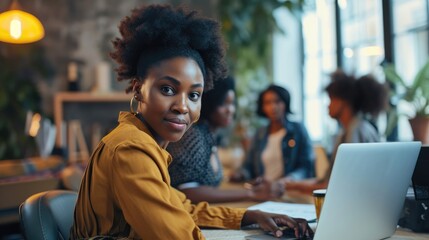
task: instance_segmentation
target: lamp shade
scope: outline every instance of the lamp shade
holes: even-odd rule
[[[23,11],[15,9],[10,10],[0,14],[0,41],[17,44],[21,44],[35,42],[43,38],[44,36],[44,30],[43,26],[39,20],[33,15]]]

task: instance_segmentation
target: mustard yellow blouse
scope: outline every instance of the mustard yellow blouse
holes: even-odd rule
[[[245,209],[235,209],[223,207],[210,207],[205,201],[195,206],[180,192],[170,186],[170,177],[168,173],[168,166],[171,161],[171,156],[157,144],[144,124],[131,113],[121,112],[119,116],[119,124],[113,131],[103,138],[92,155],[82,181],[75,209],[73,226],[71,230],[71,239],[87,238],[99,235],[130,238],[131,239],[205,239],[198,226],[207,227],[239,229]]]

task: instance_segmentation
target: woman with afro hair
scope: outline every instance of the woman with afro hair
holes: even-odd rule
[[[198,17],[195,12],[188,12],[165,5],[150,5],[132,10],[131,16],[125,17],[119,25],[121,37],[113,41],[115,49],[111,55],[119,64],[118,70],[118,81],[129,80],[129,85],[125,92],[133,94],[130,105],[132,111],[119,113],[118,126],[103,138],[92,154],[81,183],[74,214],[74,220],[70,239],[84,239],[99,236],[115,239],[204,239],[199,227],[238,229],[243,226],[256,223],[264,230],[273,232],[277,237],[282,235],[278,225],[285,225],[294,229],[296,235],[311,235],[312,232],[305,220],[286,216],[255,211],[222,207],[211,207],[205,202],[194,205],[181,193],[170,185],[168,166],[173,159],[165,149],[169,142],[177,142],[199,117],[203,92],[213,85],[215,79],[223,79],[226,74],[223,46],[218,23],[212,20]]]
[[[311,194],[313,190],[327,188],[330,176],[338,147],[341,143],[356,143],[379,142],[380,136],[376,127],[373,121],[386,107],[388,102],[386,85],[380,83],[371,75],[366,75],[356,79],[354,76],[349,76],[341,70],[337,70],[331,74],[331,82],[325,89],[330,99],[329,110],[329,114],[333,119],[337,120],[341,128],[336,140],[330,159],[330,166],[323,179],[310,179],[302,181],[286,183],[286,190],[296,190]]]

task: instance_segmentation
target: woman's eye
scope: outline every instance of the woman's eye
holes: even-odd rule
[[[174,89],[172,87],[168,86],[164,86],[162,87],[161,88],[161,92],[165,94],[170,96],[174,94]]]
[[[189,95],[190,100],[195,101],[197,101],[200,97],[201,94],[196,92],[192,93]]]

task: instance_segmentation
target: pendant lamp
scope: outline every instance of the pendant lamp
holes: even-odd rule
[[[22,11],[17,1],[18,0],[13,0],[9,10],[0,14],[0,41],[8,43],[21,44],[36,42],[44,37],[44,30],[43,26],[39,20],[33,15],[29,13]]]

